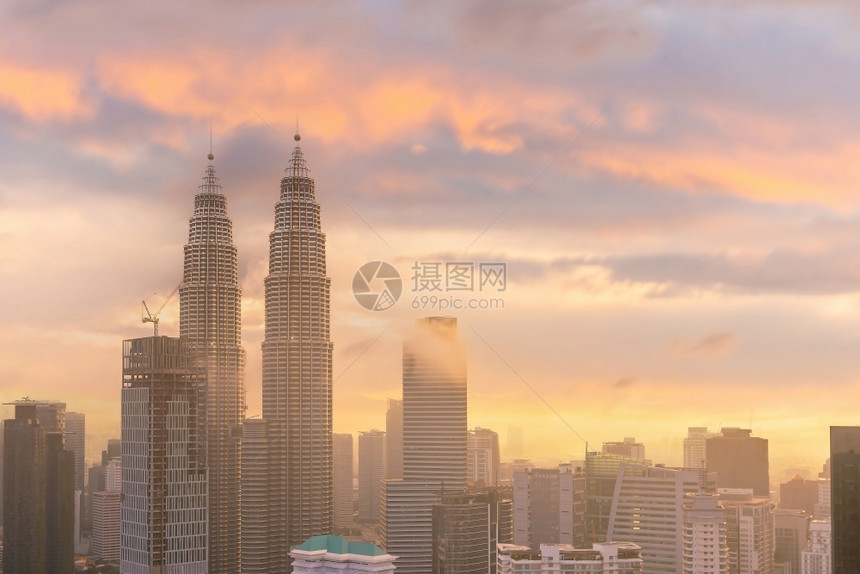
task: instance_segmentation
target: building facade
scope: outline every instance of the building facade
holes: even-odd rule
[[[769,476],[768,441],[759,437],[752,437],[750,429],[732,428],[723,428],[720,435],[706,439],[706,465],[708,472],[716,473],[718,488],[751,488],[756,496],[768,497],[770,493]]]
[[[500,459],[500,451],[498,434],[491,430],[478,427],[469,431],[467,437],[467,481],[471,484],[490,486],[495,486],[499,484]]]
[[[802,559],[801,574],[832,574],[832,541],[831,524],[830,517],[822,520],[812,520],[810,523],[810,529],[809,542],[806,550],[802,552]]]
[[[584,544],[586,503],[585,499],[586,481],[584,465],[580,463],[570,463],[551,469],[532,468],[514,472],[513,481],[513,543],[518,545],[536,547],[542,544],[566,544],[577,546]]]
[[[388,407],[386,413],[386,469],[385,478],[402,478],[403,474],[403,405],[402,400],[396,399],[388,399]]]
[[[683,464],[684,468],[697,469],[702,469],[706,468],[706,440],[719,435],[719,433],[710,431],[705,427],[688,427],[688,435],[683,441]]]
[[[377,430],[360,432],[358,442],[358,522],[374,523],[379,521],[380,513],[380,501],[381,483],[385,473],[385,432]]]
[[[354,516],[353,453],[353,435],[346,433],[342,434],[337,433],[333,435],[333,523],[336,528],[345,528],[352,525]]]
[[[832,567],[834,572],[838,574],[853,572],[860,572],[860,500],[860,427],[832,426],[830,430],[831,511],[832,537]]]
[[[488,489],[481,492],[443,495],[438,503],[434,504],[432,511],[433,533],[433,574],[496,574],[498,544],[510,544],[512,540],[512,501],[508,493],[497,489]]]
[[[513,545],[500,545],[498,553],[498,574],[557,574],[561,572],[568,574],[639,574],[643,572],[643,560],[640,549],[636,544],[625,542],[594,543],[591,549],[575,549],[568,545],[560,545],[540,544],[540,550],[533,550],[525,546]]]
[[[683,574],[728,574],[728,550],[726,524],[726,511],[714,494],[692,493],[686,495],[683,507]]]
[[[207,471],[202,463],[204,446],[199,437],[199,389],[204,383],[204,370],[194,366],[194,360],[178,338],[158,336],[123,341],[121,495],[120,574],[208,574]]]
[[[729,574],[770,574],[773,570],[774,544],[774,504],[766,497],[757,497],[752,489],[721,489],[716,490],[721,503],[726,509],[726,521],[727,541],[729,549]]]

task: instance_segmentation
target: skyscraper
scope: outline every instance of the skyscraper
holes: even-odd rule
[[[180,336],[186,349],[194,358],[195,365],[206,370],[206,383],[200,390],[199,418],[202,462],[209,469],[209,574],[233,574],[238,571],[240,558],[239,486],[240,482],[239,433],[245,410],[243,377],[244,351],[241,346],[241,292],[238,281],[237,251],[232,239],[232,223],[227,213],[227,200],[217,179],[211,152],[208,157],[210,161],[194,201],[194,211],[189,223],[188,243],[184,247],[183,281],[179,289],[180,307]]]
[[[315,198],[314,185],[300,146],[296,145],[281,183],[279,199],[275,206],[275,226],[269,237],[269,274],[265,279],[265,337],[262,345],[263,399],[263,419],[268,423],[268,476],[267,480],[268,526],[259,528],[268,532],[266,567],[269,572],[285,572],[290,565],[289,547],[300,544],[312,536],[331,533],[333,505],[332,484],[332,344],[330,340],[330,280],[326,275],[325,236],[321,229],[320,207]],[[250,561],[261,565],[261,558],[255,555]]]
[[[403,472],[403,405],[402,400],[396,399],[388,399],[388,408],[386,414],[386,471],[385,478],[402,478]]]
[[[75,490],[83,492],[85,481],[85,416],[83,413],[71,412],[65,412],[65,443],[66,449],[74,452],[75,468]]]
[[[511,543],[512,504],[509,494],[495,489],[488,489],[482,492],[450,494],[443,495],[439,503],[433,505],[432,511],[433,533],[433,574],[455,573],[460,574],[495,574],[497,563],[497,549],[498,543]]]
[[[706,466],[706,440],[719,435],[719,433],[708,431],[707,427],[688,427],[688,436],[683,439],[683,446],[684,468],[699,469],[704,469]]]
[[[493,430],[477,427],[467,433],[467,479],[469,483],[495,486],[499,484],[500,454],[498,434]]]
[[[202,444],[198,436],[199,387],[203,385],[203,369],[193,366],[193,361],[178,338],[156,336],[123,341],[122,424],[122,456],[120,574],[151,574],[174,572],[185,574],[204,574],[208,573],[207,556],[207,474],[202,462]]]
[[[378,522],[380,513],[380,503],[381,481],[384,477],[384,447],[385,433],[376,429],[360,433],[358,443],[358,522]]]
[[[536,548],[543,544],[567,544],[580,547],[584,542],[585,530],[585,486],[586,482],[584,464],[563,464],[556,468],[547,469],[533,468],[514,472],[513,485],[513,543]]]
[[[350,527],[353,522],[354,506],[353,467],[353,438],[351,434],[334,433],[333,438],[333,522],[335,527]]]
[[[683,507],[683,574],[728,574],[728,551],[726,527],[726,511],[714,494],[698,493],[689,493],[686,497]]]
[[[726,508],[726,527],[728,550],[729,574],[767,574],[773,572],[774,542],[774,504],[766,497],[755,496],[752,489],[725,489],[719,488],[718,495],[721,504]]]
[[[723,428],[720,435],[706,439],[706,460],[707,472],[717,472],[717,487],[722,488],[752,488],[756,496],[769,497],[769,476],[768,443],[767,439],[751,436],[751,429]]]
[[[832,568],[834,573],[839,574],[853,572],[860,572],[860,546],[857,542],[860,538],[860,478],[860,426],[831,426],[830,431],[832,549]]]

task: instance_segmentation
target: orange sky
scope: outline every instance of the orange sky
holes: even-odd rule
[[[747,426],[771,441],[773,478],[790,465],[818,468],[827,456],[828,425],[853,424],[860,362],[856,350],[860,333],[860,170],[858,161],[860,23],[845,2],[761,2],[690,6],[685,2],[475,3],[312,5],[269,2],[109,7],[87,0],[76,3],[6,3],[0,23],[0,290],[5,328],[0,335],[0,393],[4,401],[26,396],[63,400],[88,416],[90,455],[118,434],[121,340],[148,334],[138,315],[141,298],[158,305],[181,276],[182,247],[212,128],[218,173],[228,198],[241,265],[249,414],[259,413],[262,288],[273,208],[298,115],[327,233],[332,295],[336,432],[354,432],[384,425],[385,398],[399,395],[401,345],[416,318],[438,312],[414,309],[409,270],[415,261],[507,262],[509,283],[502,310],[457,312],[469,350],[470,424],[497,429],[504,445],[507,427],[524,426],[528,454],[543,461],[580,456],[584,446],[568,425],[593,444],[635,435],[656,460],[676,465],[687,426]],[[356,269],[372,259],[390,261],[408,281],[402,300],[391,311],[371,313],[357,305],[349,289]],[[177,333],[177,300],[163,312],[162,332]],[[565,420],[561,420],[522,381],[534,388]]]

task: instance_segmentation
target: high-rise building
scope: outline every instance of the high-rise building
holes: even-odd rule
[[[242,574],[268,574],[273,571],[270,566],[276,558],[282,560],[281,549],[270,546],[271,530],[275,522],[272,515],[274,511],[269,502],[272,467],[269,455],[269,422],[260,418],[251,418],[244,420],[242,430],[241,455],[242,474],[241,479],[241,510],[242,514],[241,527],[242,548],[241,569]]]
[[[203,445],[198,436],[200,428],[198,417],[199,400],[198,389],[205,384],[203,369],[194,366],[194,359],[184,348],[179,338],[155,336],[123,341],[122,412],[121,416],[122,454],[120,574],[155,574],[161,572],[180,572],[184,574],[204,574],[208,573],[207,554],[207,472],[202,460]]]
[[[832,540],[831,531],[831,523],[830,518],[822,520],[812,520],[810,523],[809,541],[806,550],[802,552],[802,561],[801,574],[832,574],[831,544]]]
[[[468,432],[467,441],[467,481],[471,484],[482,484],[488,486],[499,485],[500,455],[498,434],[491,430],[478,427]]]
[[[280,195],[275,207],[275,226],[269,237],[269,273],[265,280],[265,335],[262,347],[263,400],[262,413],[267,425],[268,448],[267,479],[256,484],[267,489],[267,525],[260,524],[261,516],[253,517],[255,530],[268,533],[268,541],[256,541],[265,551],[267,557],[251,556],[247,564],[263,564],[266,572],[288,571],[290,562],[289,549],[315,535],[330,534],[333,525],[332,460],[332,343],[330,339],[330,280],[326,274],[325,234],[321,230],[320,207],[315,198],[314,184],[300,146],[296,145],[280,186]],[[243,492],[241,497],[260,497],[258,492]],[[243,548],[243,572],[247,550]],[[242,510],[242,520],[251,515]],[[251,463],[258,467],[264,463]]]
[[[195,366],[205,369],[206,383],[200,390],[199,418],[202,462],[208,469],[209,528],[209,574],[234,574],[239,570],[240,554],[240,464],[239,449],[240,425],[245,413],[245,398],[243,378],[244,351],[241,345],[241,291],[238,280],[237,250],[233,243],[232,222],[227,213],[227,201],[212,164],[214,157],[211,152],[208,157],[210,162],[194,200],[194,210],[189,222],[188,242],[184,247],[183,279],[179,291],[180,315],[180,336],[186,349],[194,358]]]
[[[388,408],[386,414],[386,469],[385,478],[402,478],[403,474],[403,405],[402,400],[396,399],[388,399]]]
[[[802,562],[802,552],[806,550],[807,546],[809,531],[810,515],[801,510],[785,508],[777,508],[774,512],[774,562],[789,565],[791,574],[800,573]]]
[[[637,459],[645,459],[645,447],[643,443],[636,442],[635,437],[625,437],[623,441],[609,442],[603,443],[602,448],[603,453],[623,456],[628,458]]]
[[[403,354],[403,479],[388,479],[383,482],[384,505],[381,520],[382,537],[386,551],[398,557],[398,571],[404,574],[428,574],[432,569],[432,505],[438,501],[443,492],[460,492],[466,486],[466,446],[467,422],[466,351],[458,336],[456,319],[452,317],[431,317],[417,321],[415,339],[405,342]]]
[[[831,511],[832,529],[832,571],[837,574],[853,572],[860,572],[860,500],[860,432],[860,426],[830,426]]]
[[[377,430],[371,430],[359,434],[358,445],[358,522],[378,522],[380,514],[380,501],[381,481],[384,477],[385,467],[384,455],[385,449],[385,432]]]
[[[605,542],[607,533],[619,469],[622,463],[626,463],[625,472],[635,474],[644,475],[644,469],[651,465],[651,461],[647,459],[640,460],[620,455],[588,451],[586,455],[586,527],[585,540],[587,545],[596,542]]]
[[[121,491],[117,490],[106,490],[94,493],[92,501],[92,511],[91,556],[109,563],[118,563],[120,558]]]
[[[352,525],[354,512],[353,459],[353,438],[351,434],[338,434],[333,435],[333,522],[335,527],[344,528]]]
[[[717,484],[719,488],[752,488],[756,496],[769,497],[769,479],[768,440],[758,437],[751,437],[751,429],[723,428],[720,435],[706,439],[706,465],[708,472],[717,472]]]
[[[719,435],[719,433],[708,431],[707,427],[688,427],[688,435],[683,441],[684,458],[683,468],[702,469],[706,468],[706,440]]]
[[[788,481],[780,484],[779,492],[780,492],[778,508],[785,509],[789,509],[802,510],[811,516],[815,513],[815,508],[818,503],[819,491],[819,480],[806,480],[798,474]]]
[[[85,483],[85,445],[86,441],[85,432],[85,416],[83,413],[71,412],[65,412],[65,439],[66,449],[74,452],[75,462],[75,490],[83,492]]]
[[[729,574],[770,574],[773,569],[774,543],[774,504],[766,497],[755,496],[753,489],[725,489],[721,488],[717,490],[720,502],[726,509],[726,528],[729,553]]]
[[[501,543],[511,543],[512,503],[509,494],[495,489],[488,489],[481,492],[471,493],[447,494],[442,496],[439,503],[433,505],[432,513],[433,531],[433,574],[495,574],[497,563],[497,546]]]
[[[340,574],[369,574],[384,573],[391,574],[395,569],[394,563],[397,557],[387,554],[374,544],[350,541],[342,537],[329,535],[319,535],[310,538],[301,544],[294,547],[291,553],[293,560],[293,574],[316,574],[322,572],[336,572]]]
[[[15,418],[4,421],[4,472],[3,495],[4,503],[3,556],[3,572],[9,574],[69,574],[74,571],[74,454],[64,449],[64,436],[60,430],[46,431],[37,412],[46,404],[25,400],[15,403]],[[42,418],[52,422],[42,409]]]
[[[568,574],[639,574],[643,572],[643,560],[640,547],[633,543],[625,542],[609,542],[607,543],[594,543],[591,548],[583,548],[575,549],[569,545],[540,544],[540,550],[533,550],[524,546],[509,544],[500,545],[498,552],[498,574],[554,574],[561,572]]]
[[[683,539],[682,558],[683,574],[728,574],[728,551],[726,525],[726,511],[715,495],[704,493],[689,493],[686,497],[683,507]]]
[[[546,469],[537,468],[515,471],[513,481],[513,543],[525,546],[537,547],[541,544],[567,544],[575,546],[583,546],[585,534],[585,499],[586,481],[584,463],[561,464],[558,468]]]
[[[636,463],[620,463],[607,534],[607,540],[620,540],[632,542],[641,547],[645,573],[677,573],[683,569],[683,538],[684,526],[683,507],[688,493],[699,493],[703,487],[701,474],[698,470],[657,467],[644,467]],[[713,486],[713,476],[705,480]]]

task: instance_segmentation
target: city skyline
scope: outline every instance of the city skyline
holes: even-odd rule
[[[383,427],[387,398],[399,398],[399,346],[419,316],[456,314],[469,352],[469,424],[504,432],[509,426],[525,427],[525,454],[540,460],[582,458],[585,446],[566,424],[595,445],[636,435],[654,460],[679,465],[687,426],[742,427],[770,440],[771,475],[800,464],[816,470],[827,456],[828,426],[856,424],[851,407],[860,368],[855,351],[860,338],[860,174],[852,165],[860,143],[854,135],[859,19],[844,3],[759,3],[731,7],[636,3],[392,7],[377,11],[356,4],[331,24],[334,7],[172,7],[162,19],[140,5],[127,17],[92,3],[2,7],[6,50],[0,50],[0,137],[4,180],[0,185],[0,291],[9,324],[0,342],[5,401],[27,396],[63,401],[86,416],[90,458],[119,433],[120,341],[150,334],[152,325],[140,324],[139,300],[159,306],[178,280],[188,214],[212,127],[219,175],[228,192],[238,248],[249,415],[259,414],[266,236],[271,225],[272,185],[289,156],[297,112],[326,221],[331,288],[335,433]],[[411,266],[429,261],[506,262],[505,309],[459,312],[412,308]],[[389,261],[405,279],[402,299],[389,311],[368,312],[352,298],[352,277],[361,264]],[[163,312],[161,330],[171,336],[179,333],[178,297]],[[522,380],[562,415],[563,423]],[[35,355],[49,346],[50,362]]]

